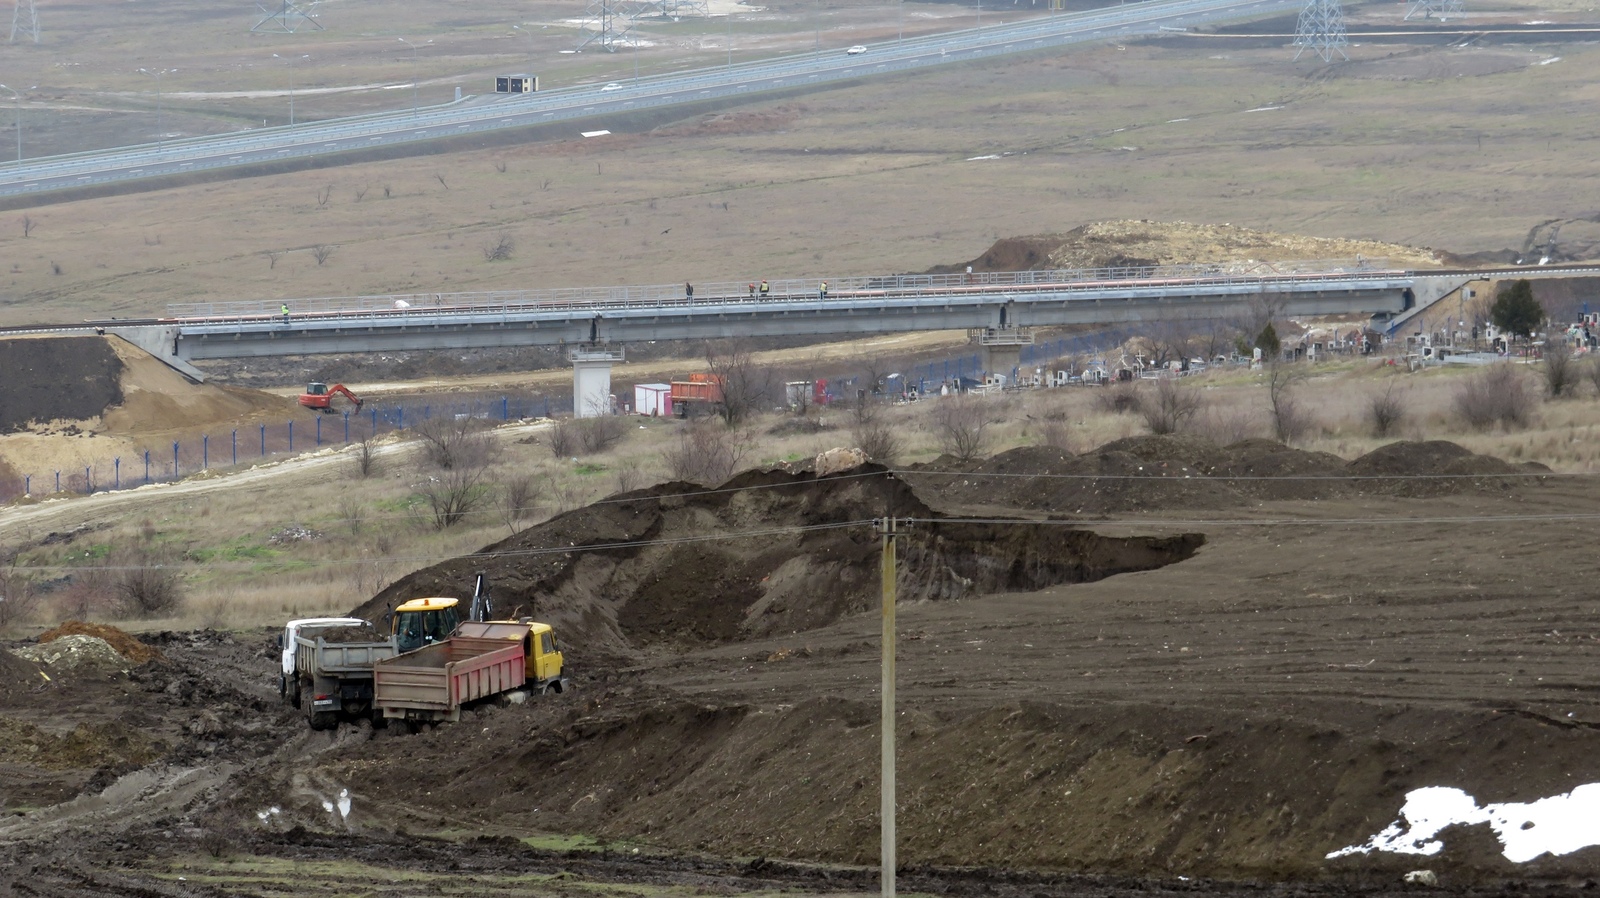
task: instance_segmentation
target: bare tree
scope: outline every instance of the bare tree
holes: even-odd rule
[[[341,499],[338,505],[338,516],[348,529],[352,536],[359,536],[365,521],[365,510],[361,501],[354,497],[348,496]]]
[[[496,159],[494,162],[494,166],[497,172],[504,174],[506,172],[508,167],[506,160],[502,159]]]
[[[21,219],[22,230],[25,238],[31,236],[31,232],[37,223],[28,215],[24,214]]]
[[[521,475],[512,478],[506,482],[502,496],[502,520],[513,535],[526,528],[535,511],[539,496],[539,482],[529,475]]]
[[[371,185],[364,184],[360,187],[355,189],[354,192],[355,201],[359,203],[363,200]]]
[[[470,418],[441,417],[424,420],[414,431],[428,461],[442,471],[468,467],[484,468],[493,463],[498,455],[499,445],[490,432],[480,427]]]
[[[771,368],[759,365],[754,360],[749,350],[736,340],[719,343],[707,343],[706,348],[707,366],[713,378],[721,384],[722,398],[720,413],[728,426],[735,426],[773,399],[775,377]]]
[[[352,467],[355,474],[362,479],[374,474],[376,457],[375,444],[371,437],[362,438],[356,445],[352,457]]]
[[[335,245],[322,244],[318,244],[312,247],[312,254],[317,264],[321,266],[333,255],[337,248]]]
[[[441,174],[436,174],[435,177],[439,182],[447,191],[450,189],[443,175]]]
[[[663,458],[670,476],[674,479],[688,481],[708,486],[716,486],[728,480],[754,445],[755,437],[748,432],[736,430],[711,420],[702,420],[685,424],[678,432],[675,444],[666,451]]]
[[[317,203],[318,207],[325,207],[331,199],[331,195],[334,189],[332,185],[328,185],[318,190],[317,195]]]
[[[996,410],[983,397],[971,396],[946,397],[935,401],[935,408],[929,419],[929,426],[942,453],[962,462],[970,462],[982,454],[990,427],[998,421]]]
[[[282,257],[283,251],[279,250],[277,251],[268,251],[265,253],[269,258],[269,270],[275,269],[277,261]]]
[[[1157,381],[1154,398],[1143,402],[1141,411],[1148,426],[1153,434],[1173,434],[1186,428],[1202,408],[1202,396],[1198,390],[1181,386],[1177,380],[1168,378]]]
[[[503,232],[498,235],[496,240],[485,244],[482,250],[485,261],[491,262],[508,260],[512,258],[514,247],[514,239],[507,233]]]
[[[1301,439],[1310,428],[1312,422],[1310,414],[1298,403],[1294,388],[1303,375],[1290,364],[1275,358],[1268,366],[1269,409],[1275,437],[1282,443],[1291,444]]]
[[[1553,399],[1566,395],[1570,396],[1577,388],[1580,378],[1580,374],[1572,346],[1563,337],[1551,335],[1546,338],[1543,354],[1543,371],[1546,390]]]
[[[1383,392],[1375,392],[1369,397],[1368,410],[1375,438],[1386,438],[1398,431],[1405,416],[1405,406],[1402,396],[1395,393],[1396,380],[1391,380]]]
[[[431,514],[434,528],[442,530],[455,525],[474,512],[491,497],[487,477],[489,469],[486,464],[470,464],[446,469],[440,468],[419,485],[418,490]]]
[[[545,436],[546,442],[553,456],[557,458],[575,457],[579,442],[576,419],[572,418],[557,418],[547,430]]]
[[[851,406],[852,439],[856,447],[862,450],[870,460],[886,465],[893,465],[901,453],[900,438],[889,425],[881,405],[870,397],[859,397]]]
[[[15,558],[4,569],[0,569],[0,632],[5,632],[15,625],[28,622],[37,611],[41,601],[41,594],[35,587],[30,577],[17,570]]]

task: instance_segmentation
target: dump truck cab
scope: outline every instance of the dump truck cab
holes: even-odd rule
[[[462,622],[458,631],[459,635],[477,638],[495,638],[509,641],[521,640],[523,648],[527,687],[536,692],[564,692],[569,682],[564,674],[564,658],[552,627],[547,624],[525,620],[517,621]]]
[[[397,607],[390,618],[391,633],[397,640],[399,651],[408,652],[449,638],[462,622],[459,599],[444,597],[430,597],[410,600]]]

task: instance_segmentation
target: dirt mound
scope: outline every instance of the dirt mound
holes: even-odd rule
[[[1014,507],[1061,514],[1104,514],[1151,509],[1222,509],[1253,501],[1314,500],[1376,495],[1403,497],[1436,496],[1476,490],[1504,491],[1536,481],[1525,474],[1549,471],[1540,465],[1515,466],[1444,441],[1392,443],[1350,463],[1330,453],[1304,451],[1268,440],[1246,440],[1222,448],[1195,436],[1140,436],[1118,440],[1078,456],[1049,446],[1013,449],[971,466],[945,462],[913,467],[907,477],[928,495],[962,506]]]
[[[52,336],[0,339],[0,355],[5,358],[6,375],[0,388],[0,435],[28,429],[32,425],[61,420],[76,421],[96,418],[123,399],[121,384],[122,362],[103,337],[56,337]]]
[[[69,620],[39,635],[38,642],[42,645],[67,636],[75,635],[90,636],[102,640],[124,658],[137,664],[153,662],[166,663],[166,659],[159,650],[145,644],[123,631],[113,626],[75,620]]]
[[[571,512],[465,557],[409,575],[351,613],[374,621],[403,601],[420,596],[462,594],[478,570],[488,573],[501,613],[531,614],[554,625],[570,645],[597,651],[628,651],[656,645],[704,645],[814,629],[876,606],[879,600],[879,542],[871,520],[887,512],[919,521],[901,539],[900,601],[945,599],[1099,579],[1120,572],[1151,569],[1189,557],[1204,541],[1200,536],[1112,538],[1070,528],[1032,528],[944,523],[901,481],[871,464],[836,477],[778,471],[746,471],[713,493],[686,483],[666,484]]]
[[[0,692],[18,688],[26,688],[40,685],[44,681],[40,674],[40,669],[38,665],[11,652],[0,648]]]
[[[16,649],[16,653],[24,659],[47,665],[52,669],[76,671],[86,669],[105,671],[117,670],[126,667],[127,659],[105,641],[96,637],[81,635],[65,635],[48,643]]]
[[[934,269],[934,273],[962,271],[968,263],[977,271],[1110,268],[1195,263],[1210,263],[1242,267],[1257,265],[1267,269],[1271,263],[1330,259],[1353,260],[1358,256],[1402,267],[1435,266],[1442,264],[1434,250],[1372,241],[1309,237],[1253,230],[1230,225],[1118,220],[1091,223],[1061,235],[1004,238],[972,262]]]

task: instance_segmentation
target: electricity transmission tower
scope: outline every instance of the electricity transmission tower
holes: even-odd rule
[[[1308,47],[1318,54],[1324,62],[1330,62],[1332,54],[1337,51],[1340,56],[1348,60],[1343,48],[1348,42],[1342,9],[1339,0],[1308,0],[1299,17],[1294,45],[1299,48],[1294,58],[1296,61]]]
[[[311,12],[318,0],[303,5],[292,0],[282,0],[281,6],[276,12],[258,4],[258,9],[264,16],[251,28],[251,32],[294,33],[301,27],[308,24],[318,30],[326,30]]]
[[[637,42],[633,34],[636,19],[644,18],[669,18],[675,20],[686,17],[708,17],[710,13],[708,0],[589,0],[580,29],[579,50],[596,43],[610,52]]]
[[[1413,0],[1404,18],[1407,22],[1415,16],[1420,16],[1425,19],[1437,16],[1441,23],[1451,17],[1462,17],[1464,13],[1461,0]]]
[[[10,35],[10,42],[16,42],[19,31],[31,35],[33,44],[40,44],[40,32],[36,8],[33,0],[16,0]]]

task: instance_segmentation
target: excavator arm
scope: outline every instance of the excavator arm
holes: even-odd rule
[[[342,384],[335,384],[329,390],[330,399],[334,394],[341,394],[347,398],[358,411],[364,403],[362,399],[358,397],[351,391]]]

